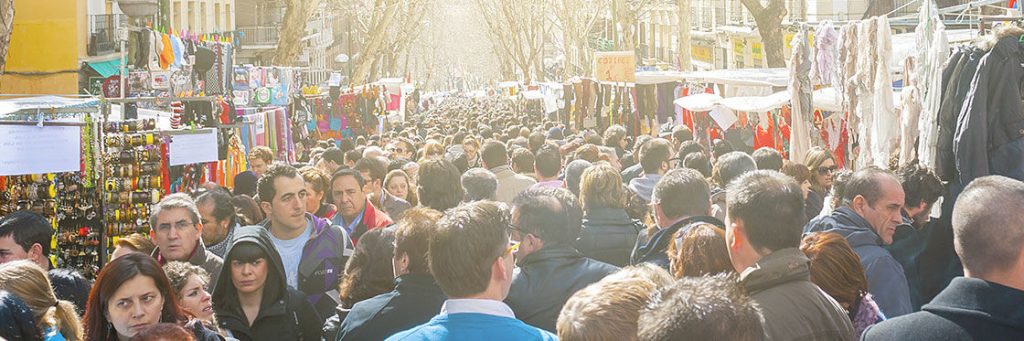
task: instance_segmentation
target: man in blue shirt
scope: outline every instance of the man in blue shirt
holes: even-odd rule
[[[556,336],[548,332],[528,325],[516,319],[510,307],[502,302],[509,292],[515,260],[514,254],[520,244],[509,239],[511,216],[503,206],[491,201],[481,201],[461,205],[448,211],[438,224],[438,229],[430,240],[428,248],[429,267],[442,290],[449,298],[443,305],[439,314],[424,324],[394,335],[387,340],[549,340],[557,340]]]

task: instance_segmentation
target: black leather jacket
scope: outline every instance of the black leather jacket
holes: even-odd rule
[[[526,323],[551,332],[555,332],[556,321],[565,302],[577,291],[593,283],[618,270],[618,267],[585,257],[570,245],[550,245],[528,255],[519,261],[519,265],[514,274],[510,290],[505,302],[513,311],[516,317]]]
[[[577,249],[587,257],[620,267],[629,265],[629,260],[632,249],[636,242],[639,231],[645,228],[643,224],[636,220],[630,218],[624,209],[608,208],[597,208],[586,212],[583,220],[581,233],[575,244]]]

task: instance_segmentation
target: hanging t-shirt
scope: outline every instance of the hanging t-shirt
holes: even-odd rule
[[[298,286],[298,269],[302,256],[303,249],[306,243],[310,238],[313,227],[311,221],[307,221],[307,225],[304,232],[296,238],[289,240],[282,240],[277,238],[271,233],[270,237],[281,258],[284,267],[286,280],[288,286],[297,290]]]

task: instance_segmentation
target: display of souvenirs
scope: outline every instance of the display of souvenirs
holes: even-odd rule
[[[106,234],[108,245],[108,251],[112,251],[112,241],[124,235],[132,233],[148,233],[150,229],[149,222],[149,206],[158,202],[164,194],[163,180],[164,176],[164,152],[162,151],[163,139],[155,129],[157,123],[152,119],[141,119],[116,122],[107,122],[103,125],[104,135],[103,139],[104,154],[103,158],[104,178],[102,182],[103,188],[104,215],[106,222]],[[189,120],[195,120],[195,116],[190,116]],[[211,102],[205,101],[207,107]]]

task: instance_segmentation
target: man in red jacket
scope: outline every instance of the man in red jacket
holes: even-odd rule
[[[393,223],[390,217],[382,211],[378,211],[368,199],[366,194],[369,190],[368,185],[360,172],[350,169],[342,169],[333,175],[331,181],[331,192],[334,203],[338,208],[338,212],[333,218],[332,222],[346,230],[355,244],[362,235],[368,231],[378,228],[385,227]]]

